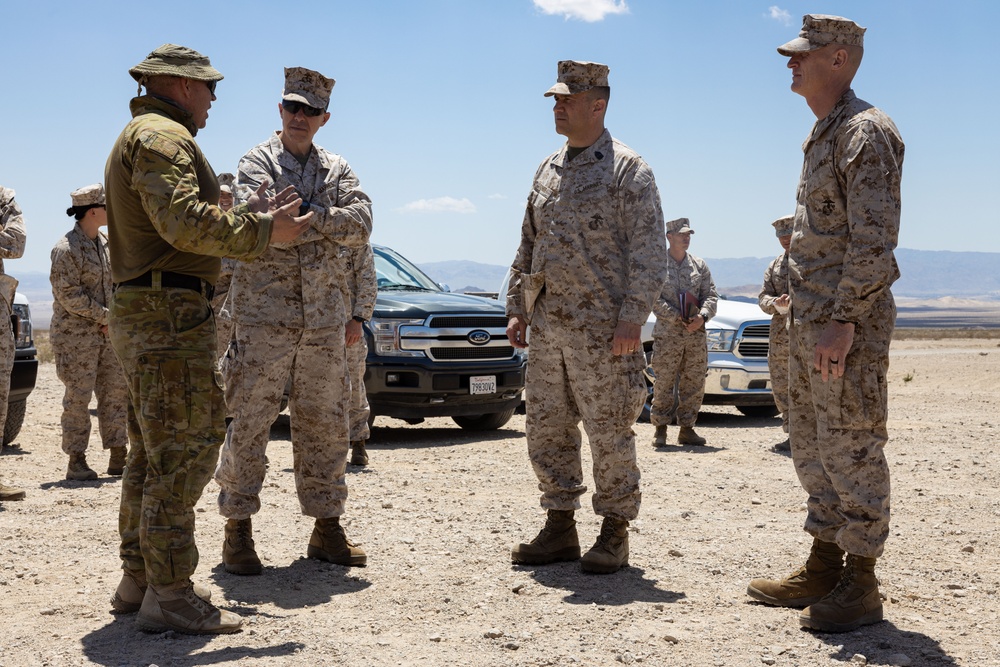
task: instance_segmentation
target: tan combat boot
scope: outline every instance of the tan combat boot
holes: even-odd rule
[[[701,446],[706,444],[706,439],[698,435],[692,427],[685,426],[681,426],[679,431],[677,443],[681,445],[688,445]]]
[[[601,534],[597,536],[597,540],[587,553],[580,560],[580,568],[593,574],[611,574],[628,565],[628,521],[606,516],[601,524]]]
[[[219,609],[196,594],[192,583],[188,578],[181,581],[165,585],[148,585],[136,621],[139,628],[148,632],[160,632],[173,631],[186,634],[217,634],[237,632],[242,624],[242,619],[234,613]]]
[[[127,459],[127,447],[111,447],[107,473],[108,475],[117,476],[123,475]]]
[[[574,510],[553,510],[549,509],[545,523],[538,535],[529,543],[522,543],[512,549],[511,555],[512,563],[539,565],[562,561],[571,561],[580,559],[581,553],[574,517]]]
[[[311,535],[307,550],[307,557],[321,560],[341,565],[364,567],[366,563],[366,556],[365,552],[348,539],[338,517],[331,517],[316,520],[314,529]]]
[[[654,437],[652,443],[654,447],[662,447],[666,446],[667,426],[665,425],[658,425],[655,429]]]
[[[883,608],[877,580],[873,571],[877,559],[848,554],[845,567],[841,578],[837,585],[827,596],[803,610],[799,618],[802,627],[824,632],[838,633],[851,631],[861,626],[880,622],[883,618]]]
[[[772,447],[772,451],[779,453],[791,452],[790,439],[786,437],[783,441],[776,444]]]
[[[83,453],[71,454],[69,461],[66,477],[67,480],[80,481],[94,480],[98,478],[97,472],[90,468]]]
[[[17,501],[25,499],[25,491],[19,488],[7,486],[0,483],[0,501]]]
[[[782,580],[754,579],[748,586],[747,593],[752,598],[771,605],[797,608],[806,607],[819,601],[834,589],[841,577],[844,567],[843,563],[844,553],[835,543],[829,543],[814,539],[811,551],[805,565]]]
[[[114,613],[133,613],[139,611],[148,586],[144,570],[138,570],[124,569],[122,578],[111,601],[112,609]],[[194,591],[196,595],[206,601],[211,601],[212,591],[208,587],[202,584],[194,584]]]
[[[259,575],[262,571],[262,564],[256,553],[253,537],[251,518],[245,519],[228,519],[225,528],[225,537],[223,547],[223,562],[225,571],[235,574],[244,575]]]
[[[363,440],[351,441],[351,453],[350,464],[360,466],[366,466],[369,462],[369,458],[365,446],[365,441]]]

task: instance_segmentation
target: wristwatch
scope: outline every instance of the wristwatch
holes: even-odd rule
[[[366,321],[363,317],[356,315],[351,317],[356,322],[364,324]]]

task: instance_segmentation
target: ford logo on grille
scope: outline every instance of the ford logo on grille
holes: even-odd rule
[[[491,334],[484,330],[473,330],[468,334],[467,338],[471,344],[479,346],[489,343],[491,339]]]

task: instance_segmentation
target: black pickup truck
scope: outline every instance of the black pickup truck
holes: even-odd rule
[[[526,357],[510,345],[505,333],[507,322],[503,306],[493,299],[448,292],[401,255],[387,247],[373,245],[378,285],[378,295],[373,318],[364,326],[368,352],[365,384],[372,414],[398,418],[414,424],[433,416],[450,416],[462,429],[489,430],[500,428],[508,422],[521,402],[524,385]]]

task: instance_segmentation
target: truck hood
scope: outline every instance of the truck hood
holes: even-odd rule
[[[375,317],[408,318],[419,318],[434,314],[449,313],[478,313],[494,315],[506,313],[504,306],[495,300],[457,293],[443,292],[428,292],[393,290],[378,293],[374,313]]]

